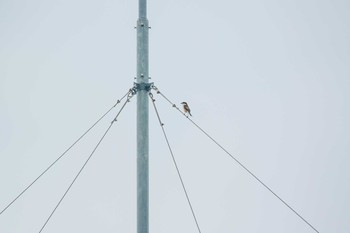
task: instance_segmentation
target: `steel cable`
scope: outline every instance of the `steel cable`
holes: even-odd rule
[[[193,208],[188,194],[185,186],[179,169],[176,161],[166,133],[164,127],[164,125],[161,120],[157,109],[155,104],[155,100],[153,97],[152,93],[149,93],[151,99],[160,125],[162,129],[163,134],[165,138],[168,148],[172,157],[173,162],[180,180],[182,185],[182,187],[186,196],[187,201],[191,210],[192,215],[193,217],[199,233],[201,233],[201,232],[196,216]]]
[[[63,157],[65,156],[67,152],[77,144],[83,137],[101,121],[107,114],[123,100],[126,96],[130,94],[132,90],[130,89],[120,100],[116,100],[118,101],[106,112],[88,129],[67,149],[53,162],[33,181],[25,188],[24,188],[22,192],[21,192],[8,204],[6,206],[0,213],[0,215],[2,214],[16,201],[33,185],[51,168]]]
[[[175,108],[183,115],[194,125],[210,139],[218,146],[228,155],[256,180],[278,199],[295,214],[310,227],[316,232],[319,233],[319,231],[310,223],[303,217],[293,208],[288,204],[278,195],[260,179],[236,158],[229,152],[211,136],[198,125],[183,112],[172,102],[162,93],[161,93],[157,87],[153,86],[152,88],[159,94],[168,102]]]
[[[73,185],[85,167],[90,160],[101,143],[111,128],[114,122],[116,122],[119,115],[124,108],[127,103],[128,103],[130,99],[133,95],[129,95],[127,99],[117,114],[113,121],[112,121],[107,129],[95,147],[92,152],[83,165],[80,169],[76,176],[75,176],[73,180],[53,210],[41,228],[39,232],[40,233],[41,233],[53,215]],[[130,93],[131,92],[127,93],[130,94]]]

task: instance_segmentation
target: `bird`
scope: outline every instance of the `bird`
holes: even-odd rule
[[[190,114],[188,115],[192,116],[191,113],[191,111],[187,103],[185,102],[180,103],[183,105],[184,112]]]

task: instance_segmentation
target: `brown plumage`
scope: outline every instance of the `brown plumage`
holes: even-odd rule
[[[187,113],[191,116],[192,116],[191,113],[191,111],[187,103],[185,102],[180,103],[183,105],[183,109],[185,113]]]

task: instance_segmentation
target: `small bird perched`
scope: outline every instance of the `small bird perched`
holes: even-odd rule
[[[180,103],[183,105],[184,112],[190,114],[188,115],[192,116],[190,112],[191,111],[187,103],[185,102]]]

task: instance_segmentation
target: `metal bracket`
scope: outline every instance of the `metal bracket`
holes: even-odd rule
[[[137,91],[144,90],[148,92],[149,92],[152,87],[153,89],[153,84],[155,83],[151,82],[153,83],[134,83],[134,87],[136,90]]]

